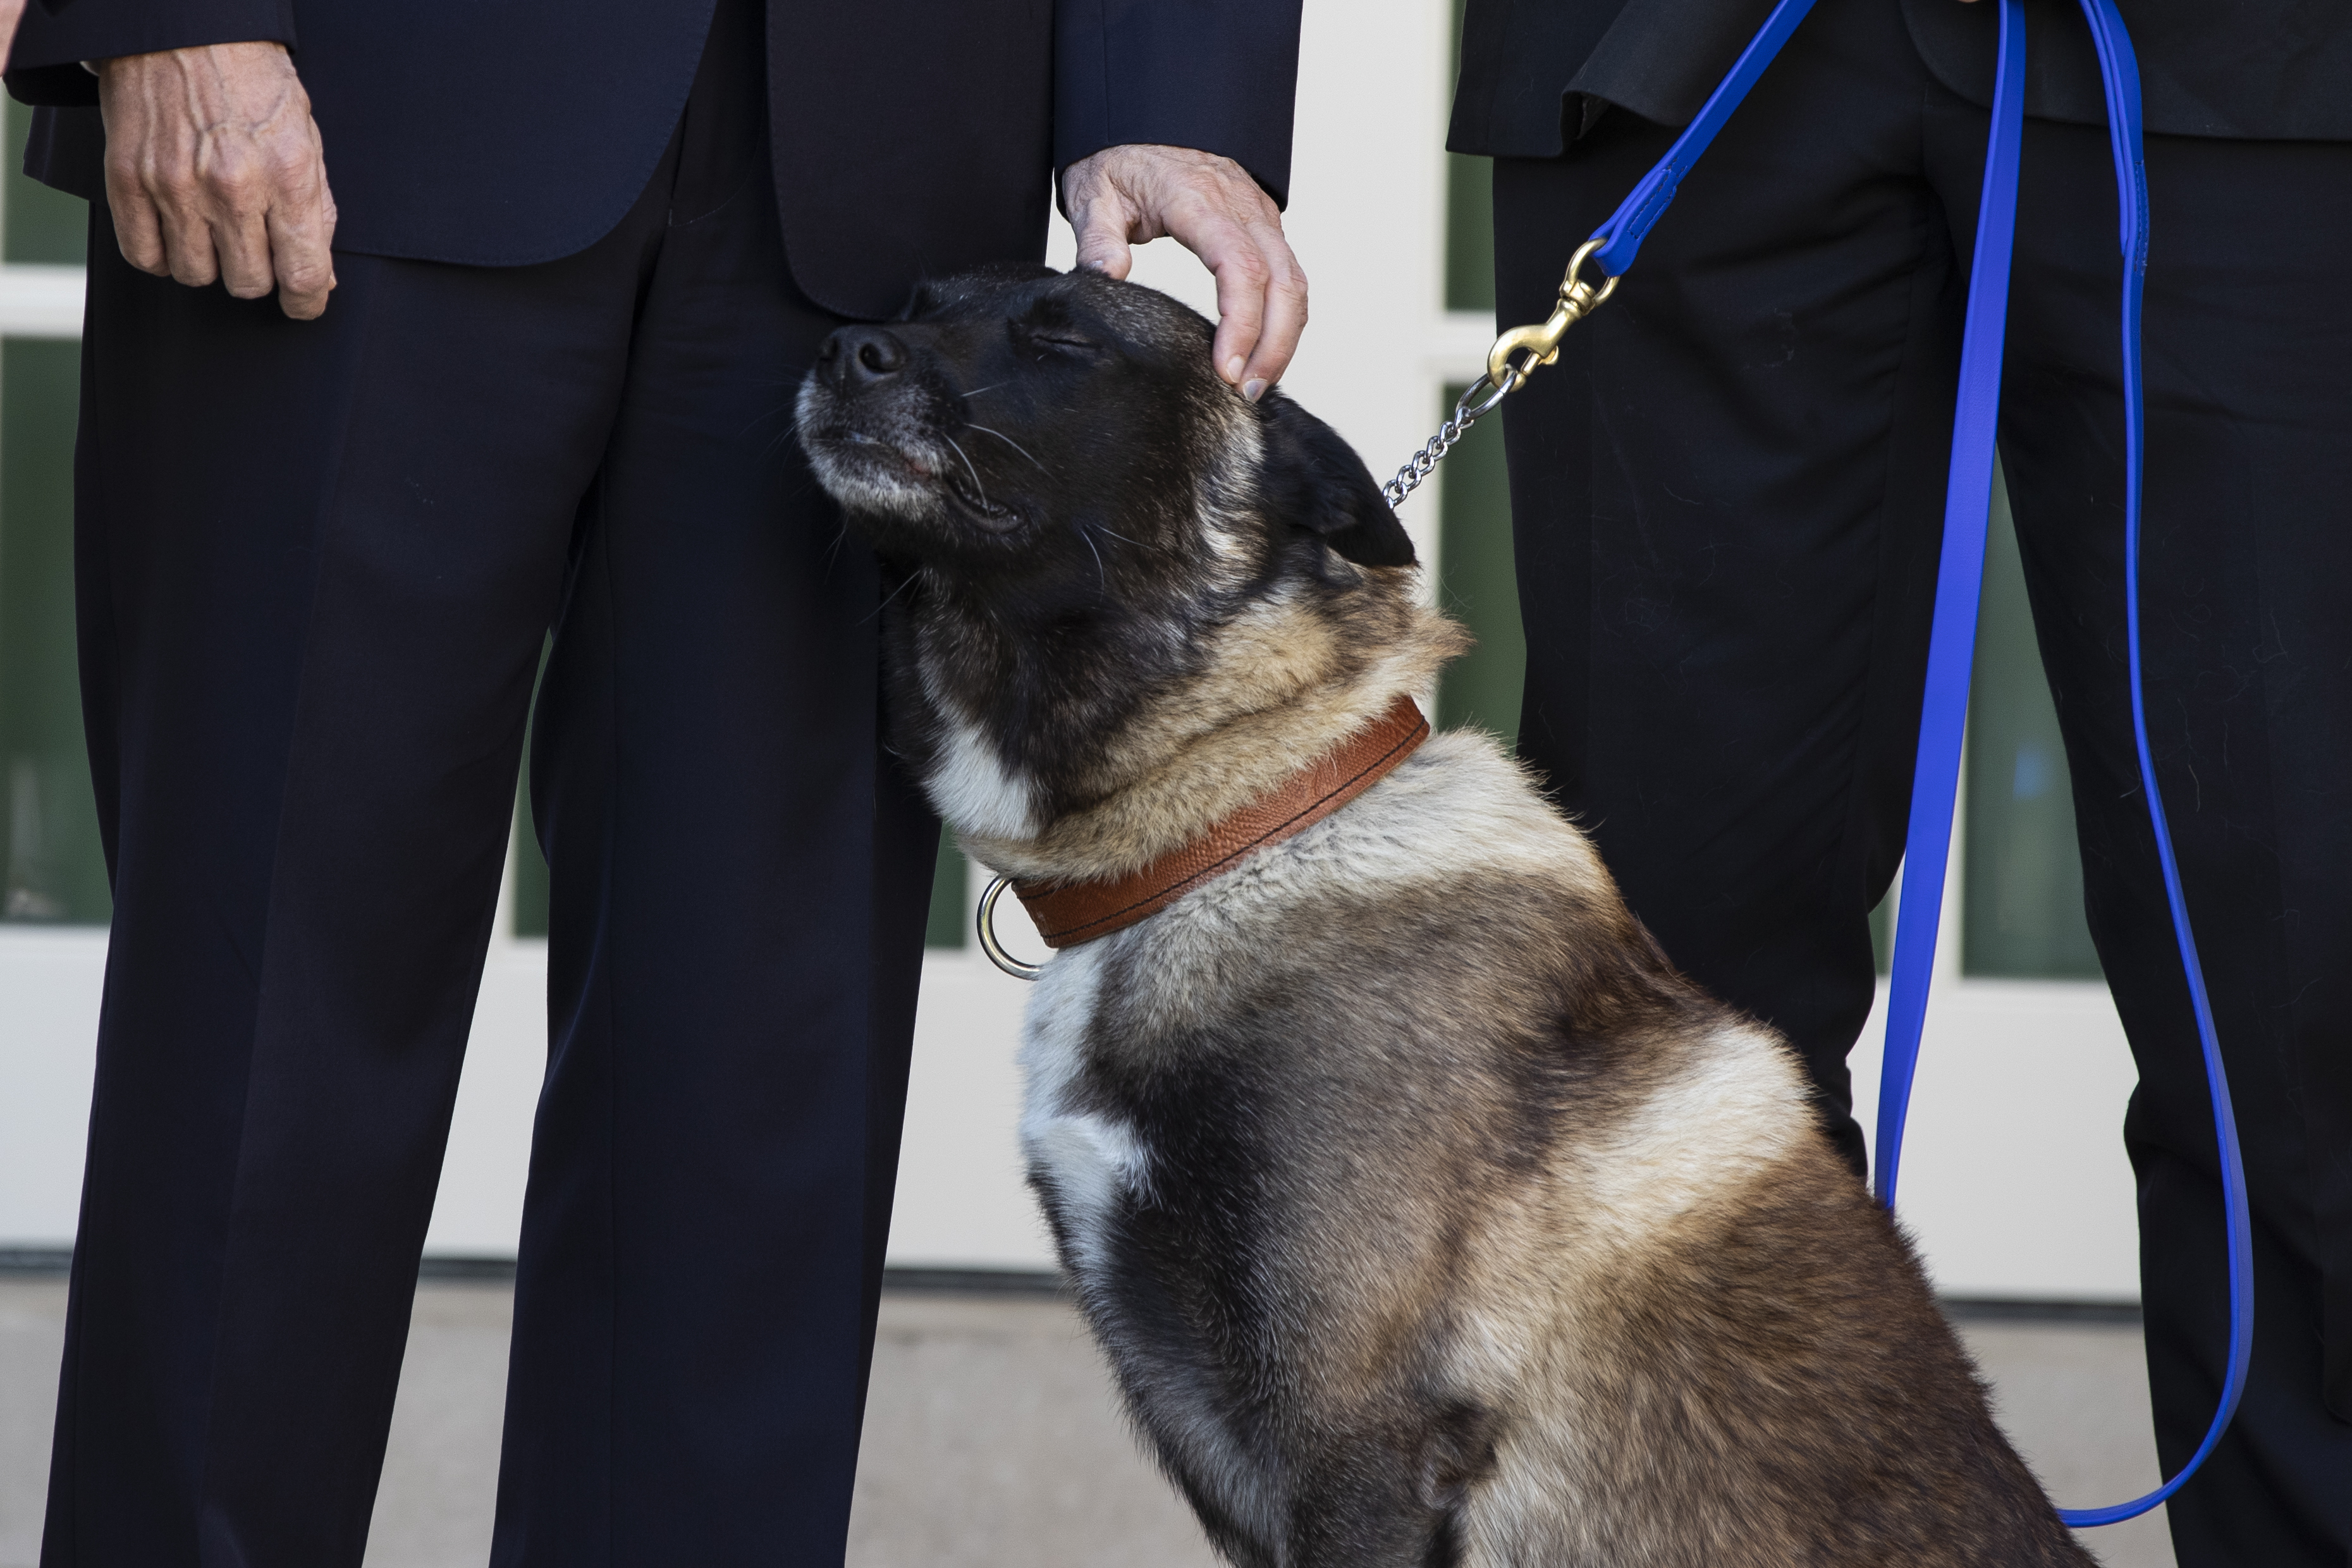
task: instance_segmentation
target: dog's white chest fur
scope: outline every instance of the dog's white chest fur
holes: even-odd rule
[[[1108,1220],[1124,1196],[1146,1189],[1150,1174],[1147,1154],[1134,1130],[1122,1121],[1080,1103],[1086,1039],[1096,1008],[1101,968],[1097,950],[1080,946],[1058,956],[1039,982],[1026,1016],[1021,1061],[1026,1085],[1021,1134],[1024,1154],[1066,1235],[1072,1265],[1083,1274],[1103,1267]]]

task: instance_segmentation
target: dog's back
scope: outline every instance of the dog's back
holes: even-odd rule
[[[1073,951],[1050,968],[1031,1016],[1026,1139],[1036,1183],[1091,1319],[1153,1444],[1229,1555],[1250,1563],[2078,1563],[2084,1561],[1988,1416],[1980,1390],[1898,1234],[1818,1133],[1787,1047],[1683,982],[1631,918],[1588,845],[1482,736],[1444,735],[1348,809],[1122,934]]]

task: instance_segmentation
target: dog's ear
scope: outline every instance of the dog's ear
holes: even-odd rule
[[[1416,562],[1412,543],[1359,456],[1334,430],[1278,392],[1270,392],[1259,405],[1265,447],[1260,492],[1275,520],[1318,535],[1334,552],[1360,565],[1407,566]]]

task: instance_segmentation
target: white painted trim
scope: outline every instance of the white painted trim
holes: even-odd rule
[[[99,1012],[108,943],[104,928],[12,925],[0,925],[0,1246],[62,1247],[70,1244],[78,1215]]]
[[[1918,1242],[1939,1290],[1977,1297],[2130,1301],[2138,1300],[2136,1188],[2121,1142],[2121,1122],[2137,1075],[2118,1016],[2104,983],[1968,980],[1937,983],[1925,1030],[1906,1139],[1899,1214]],[[1885,1022],[1885,985],[1882,981],[1874,1014],[1851,1058],[1855,1109],[1867,1140],[1873,1137]]]
[[[8,264],[0,267],[0,337],[77,339],[81,335],[85,289],[85,268],[69,265]]]

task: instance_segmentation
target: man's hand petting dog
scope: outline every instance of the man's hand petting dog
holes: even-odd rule
[[[1219,374],[1254,402],[1281,376],[1294,354],[1307,318],[1307,281],[1283,233],[1279,210],[1255,180],[1231,159],[1186,148],[1136,143],[1108,148],[1071,166],[1063,179],[1064,203],[1077,237],[1077,265],[1124,280],[1131,270],[1131,246],[1167,236],[1194,253],[1215,276],[1219,317],[1212,361]]]

